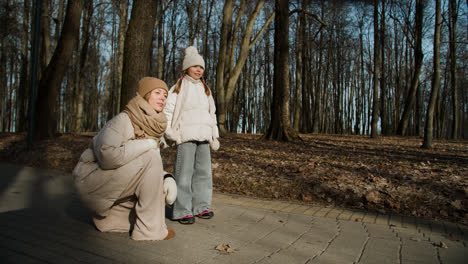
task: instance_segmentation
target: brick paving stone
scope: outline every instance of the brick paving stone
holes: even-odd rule
[[[436,248],[440,257],[443,261],[443,263],[466,263],[468,259],[468,249],[461,243],[459,241],[445,240],[445,245],[447,246],[446,248],[442,247],[438,247]]]
[[[289,206],[289,203],[288,203],[281,201],[275,201],[277,202],[273,202],[272,207],[271,209],[279,211],[281,211],[285,208]]]
[[[302,214],[307,210],[309,209],[309,206],[301,205],[297,207],[291,211],[291,213],[298,214]]]
[[[332,209],[332,210],[327,213],[326,217],[332,219],[337,219],[340,214],[341,214],[343,210],[335,208]]]
[[[322,208],[314,214],[314,216],[321,217],[325,217],[328,213],[329,212],[333,209],[332,208],[328,208],[324,207]]]
[[[342,214],[338,215],[337,219],[340,220],[348,220],[348,221],[350,220],[353,213],[353,211],[346,209],[345,209],[340,213]]]
[[[378,214],[376,218],[375,223],[381,225],[388,225],[389,221],[389,216],[387,215]]]
[[[383,229],[381,225],[373,224],[365,224],[365,227],[371,238],[376,238],[389,240],[394,241],[399,241],[399,238],[397,238],[396,232],[392,229],[386,226]]]
[[[432,232],[432,230],[430,222],[426,219],[418,219],[417,222],[417,229],[421,232],[428,233]]]
[[[306,211],[302,212],[306,215],[311,215],[311,216],[313,215],[323,207],[311,206],[309,206],[309,207]]]
[[[446,222],[444,222],[445,229],[448,236],[461,237],[462,233],[462,231],[456,223]]]
[[[263,206],[262,208],[267,209],[275,209],[278,205],[279,204],[275,201],[270,200],[268,201],[264,201]]]
[[[290,213],[291,212],[295,209],[301,206],[298,204],[294,204],[290,203],[289,205],[288,203],[288,206],[281,209],[282,212]]]
[[[439,221],[431,221],[430,226],[431,224],[431,231],[433,232],[442,233],[446,233],[445,227],[443,222],[442,222],[438,220]]]
[[[332,250],[328,251],[328,250],[323,254],[308,262],[308,264],[327,264],[348,263],[353,263],[355,262],[357,257],[353,255],[344,254],[338,250]]]
[[[372,236],[367,243],[363,253],[358,262],[362,264],[373,264],[377,263],[382,264],[388,264],[399,263],[399,254],[400,242],[395,237],[395,240],[390,240],[386,238],[383,238]]]
[[[367,223],[371,223],[371,224],[375,223],[377,216],[377,214],[375,213],[370,212],[366,214],[363,218],[362,222]]]
[[[402,227],[402,217],[399,215],[390,215],[389,221],[389,225],[397,227]]]
[[[354,211],[352,216],[351,217],[351,221],[355,221],[362,222],[362,219],[363,221],[365,214],[366,216],[366,213],[362,211]]]
[[[402,240],[402,244],[401,257],[402,263],[417,263],[436,264],[440,263],[437,256],[437,253],[433,246],[427,241]]]
[[[417,219],[414,217],[406,216],[402,216],[402,226],[408,228],[416,229],[417,227]]]

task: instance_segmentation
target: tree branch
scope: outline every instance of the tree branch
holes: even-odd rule
[[[268,19],[256,36],[250,43],[249,46],[249,50],[255,44],[266,29],[274,18],[275,16],[275,12],[273,12],[271,16]]]
[[[292,10],[289,14],[289,16],[293,15],[295,13],[302,13],[306,15],[308,15],[312,17],[323,26],[325,26],[326,28],[327,24],[316,15],[307,11],[300,9],[294,9],[296,10]]]

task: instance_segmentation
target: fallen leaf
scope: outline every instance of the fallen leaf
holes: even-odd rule
[[[214,248],[217,250],[218,250],[220,254],[229,254],[234,252],[234,249],[231,248],[229,244],[225,244],[223,243],[218,245]]]
[[[438,242],[434,242],[432,243],[433,245],[434,246],[442,248],[448,248],[448,246],[442,241]]]

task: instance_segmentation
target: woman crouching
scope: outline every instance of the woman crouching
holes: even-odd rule
[[[168,94],[167,84],[158,78],[144,77],[138,83],[138,93],[126,106],[123,112],[111,119],[93,139],[88,149],[83,152],[78,163],[73,171],[74,181],[81,199],[93,213],[93,221],[97,229],[103,232],[130,232],[133,240],[166,240],[175,236],[175,231],[165,225],[165,203],[172,204],[176,197],[177,188],[171,175],[164,171],[159,148],[159,140],[167,127],[167,120],[163,111]]]

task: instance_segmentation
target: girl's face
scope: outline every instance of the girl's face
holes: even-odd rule
[[[161,112],[164,108],[168,94],[166,90],[161,88],[158,88],[151,91],[148,100],[148,102],[153,108],[156,112]]]
[[[204,72],[204,71],[203,67],[199,66],[193,66],[189,68],[188,67],[187,74],[195,80],[199,80],[202,76]]]

